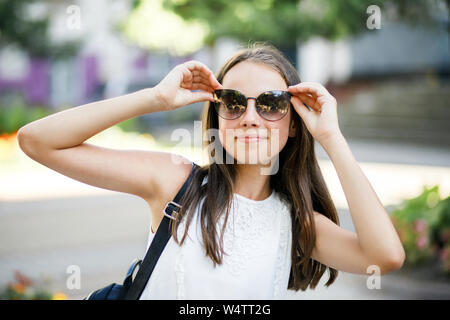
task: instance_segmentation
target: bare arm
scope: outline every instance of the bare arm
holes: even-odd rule
[[[163,183],[171,175],[183,174],[190,166],[190,162],[182,157],[163,152],[132,150],[116,150],[85,143],[87,139],[108,128],[123,121],[148,113],[171,110],[196,102],[212,99],[211,91],[220,86],[210,70],[197,61],[190,61],[175,67],[156,87],[145,89],[129,94],[84,105],[59,112],[25,125],[18,131],[18,139],[21,149],[32,159],[62,174],[90,185],[106,189],[134,194],[147,199],[153,198],[159,188],[164,188]],[[196,92],[191,90],[201,90]]]
[[[388,214],[379,199],[354,157],[345,139],[341,134],[322,142],[323,146],[333,163],[339,178],[348,203],[353,222],[356,230],[356,234],[338,227],[321,214],[316,219],[317,227],[319,231],[316,254],[318,259],[335,266],[344,271],[364,273],[369,265],[376,265],[385,273],[400,268],[405,258],[405,253],[401,242]]]
[[[315,214],[315,220],[317,235],[315,247],[312,254],[312,258],[324,264],[345,272],[364,273],[370,265],[377,265],[383,274],[400,268],[405,260],[405,253],[401,242],[389,216],[368,180],[360,168],[339,128],[337,113],[337,101],[321,84],[306,82],[292,86],[287,89],[295,95],[291,100],[296,110],[302,118],[311,134],[322,146],[329,156],[336,170],[348,203],[356,233],[341,228],[322,214]],[[310,107],[306,108],[305,103]]]
[[[150,88],[122,96],[76,107],[59,112],[26,125],[19,130],[18,139],[20,147],[29,157],[45,166],[66,176],[87,184],[105,189],[133,194],[149,200],[155,192],[157,187],[155,183],[158,179],[155,173],[163,171],[162,163],[166,162],[170,155],[166,153],[136,150],[116,150],[83,142],[98,133],[116,124],[131,118],[150,112],[158,112],[160,104],[154,88]]]
[[[156,87],[145,89],[129,94],[84,105],[66,110],[35,121],[22,127],[18,132],[19,137],[31,137],[37,138],[50,148],[55,149],[63,149],[76,146],[105,129],[129,119],[148,113],[172,110],[196,102],[209,100],[213,101],[211,92],[221,86],[207,67],[196,61],[189,61],[174,68]],[[194,92],[190,90],[201,90],[201,92]]]
[[[137,92],[113,98],[91,103],[59,112],[33,122],[26,125],[20,129],[18,135],[20,140],[25,137],[33,137],[34,140],[38,139],[45,147],[53,149],[65,149],[79,145],[91,137],[108,128],[129,119],[148,113],[161,111],[161,103],[154,88],[139,90]]]

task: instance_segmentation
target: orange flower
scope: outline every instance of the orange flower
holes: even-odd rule
[[[10,141],[14,140],[16,138],[18,131],[11,133],[4,133],[0,134],[0,138],[1,140]]]
[[[23,294],[25,292],[26,286],[24,284],[20,283],[15,283],[10,286],[11,288],[11,289],[20,294]]]
[[[52,300],[67,300],[67,296],[63,293],[61,292],[57,292],[53,295]]]
[[[23,274],[19,271],[15,271],[14,278],[15,276],[16,281],[20,284],[21,284],[25,287],[30,286],[33,284],[32,280]]]

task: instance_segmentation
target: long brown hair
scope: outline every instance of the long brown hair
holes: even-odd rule
[[[292,116],[296,130],[296,137],[289,137],[286,144],[279,154],[279,169],[276,174],[270,176],[270,186],[285,200],[291,204],[292,237],[292,249],[291,253],[292,263],[289,280],[288,289],[305,290],[309,287],[314,289],[325,271],[329,267],[329,278],[325,286],[331,285],[337,277],[338,271],[311,258],[316,239],[315,226],[313,215],[313,210],[320,212],[339,226],[339,221],[336,209],[331,198],[317,162],[314,150],[314,140],[298,114],[293,111]],[[223,256],[223,235],[234,191],[234,183],[237,171],[234,164],[214,162],[210,153],[209,163],[196,171],[191,184],[180,202],[183,206],[172,226],[171,233],[177,244],[182,245],[187,235],[189,226],[194,214],[194,210],[204,197],[204,201],[200,212],[200,218],[202,237],[207,256],[211,258],[214,264],[222,264]],[[216,76],[217,80],[221,83],[226,73],[234,66],[243,61],[249,61],[263,64],[271,67],[281,75],[288,86],[300,83],[300,79],[296,70],[277,48],[267,43],[255,43],[250,46],[235,53],[220,69]],[[210,129],[218,129],[218,116],[214,109],[213,103],[206,102],[202,115],[203,133]],[[180,242],[177,236],[177,229],[184,217],[186,220],[186,226],[184,234]],[[204,147],[216,143],[220,144],[220,140],[208,137],[204,139]],[[225,213],[223,226],[219,236],[216,227],[219,220]],[[214,148],[214,150],[223,150],[224,154],[222,160],[226,157],[224,148]],[[208,179],[207,183],[201,184],[206,175]]]

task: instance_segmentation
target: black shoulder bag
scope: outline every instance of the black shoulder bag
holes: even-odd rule
[[[182,205],[178,203],[186,190],[192,178],[195,171],[199,166],[193,162],[191,173],[183,185],[178,192],[173,201],[168,202],[164,209],[164,216],[158,228],[150,246],[147,251],[144,260],[135,259],[129,269],[124,280],[122,285],[113,283],[101,289],[96,290],[90,293],[84,300],[138,300],[144,289],[150,277],[159,258],[171,236],[169,227],[170,219],[175,219],[172,215],[173,210],[178,212]],[[133,274],[139,265],[139,269],[133,281]]]

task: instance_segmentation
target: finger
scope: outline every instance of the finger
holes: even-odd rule
[[[194,76],[192,79],[192,81],[184,82],[187,84],[199,83],[203,84],[207,86],[211,86],[211,84],[206,80],[202,77],[198,76]]]
[[[212,92],[213,90],[213,88],[209,86],[205,85],[201,83],[196,83],[192,84],[192,85],[190,89],[193,90],[201,90],[209,92]]]
[[[201,75],[205,77],[205,79],[209,80],[209,78],[212,73],[212,72],[207,66],[200,62],[198,61],[193,60],[186,62],[185,65],[194,75]]]
[[[223,88],[222,84],[220,84],[213,74],[210,74],[207,78],[204,74],[200,74],[197,72],[198,73],[194,73],[194,81],[198,81],[210,86],[214,89],[221,89]]]
[[[209,75],[197,70],[195,71],[193,71],[194,77],[201,77],[201,79],[205,81],[202,82],[204,83],[211,86],[214,89],[222,89],[223,87],[212,72]]]
[[[213,73],[207,66],[202,63],[198,61],[193,60],[185,63],[188,68],[193,72],[197,72],[207,79],[207,80],[211,85],[214,89],[218,89],[223,88],[216,78]]]
[[[214,99],[212,93],[208,92],[200,91],[193,91],[192,94],[194,98],[193,97],[192,103],[200,102],[205,101],[209,101],[214,102]]]
[[[306,103],[309,107],[313,107],[317,100],[310,95],[309,95],[305,93],[297,93],[295,96],[299,97],[303,103]]]
[[[207,75],[197,70],[193,70],[195,71],[192,71],[193,76],[196,77],[200,77],[206,81],[209,82],[209,75]]]
[[[185,83],[192,82],[193,78],[193,76],[190,70],[184,67],[180,67],[180,69],[182,73],[183,79],[182,77],[181,83]]]
[[[218,81],[214,74],[211,74],[210,77],[210,82],[212,85],[214,89],[222,89],[224,88],[222,84]]]
[[[194,83],[201,83],[208,86],[213,87],[210,81],[206,79],[203,77],[198,76],[194,76]]]
[[[181,86],[184,88],[195,90],[200,89],[206,91],[211,92],[215,90],[211,85],[210,83],[205,82],[205,81],[200,79],[200,81],[195,81],[186,83],[182,83]]]
[[[288,87],[288,91],[292,93],[309,93],[316,96],[328,95],[329,94],[327,90],[321,85],[316,83],[304,82],[303,83],[297,84],[298,85]]]
[[[217,89],[223,89],[222,83],[221,85],[213,74],[212,74],[208,77],[198,71],[195,71],[193,72],[194,76],[194,82],[197,81],[209,86],[214,90]]]
[[[311,86],[309,87],[315,88],[319,91],[324,95],[330,95],[330,94],[326,88],[321,83],[315,82],[305,82],[301,84],[304,84],[306,86]]]
[[[306,121],[308,121],[309,117],[311,116],[311,112],[303,103],[298,97],[294,96],[291,100],[294,107],[294,108],[301,117],[303,119]]]
[[[322,108],[322,104],[320,101],[323,97],[323,96],[316,98],[311,96],[307,94],[302,93],[298,93],[296,96],[300,98],[301,100],[308,108],[318,112],[321,112]]]

